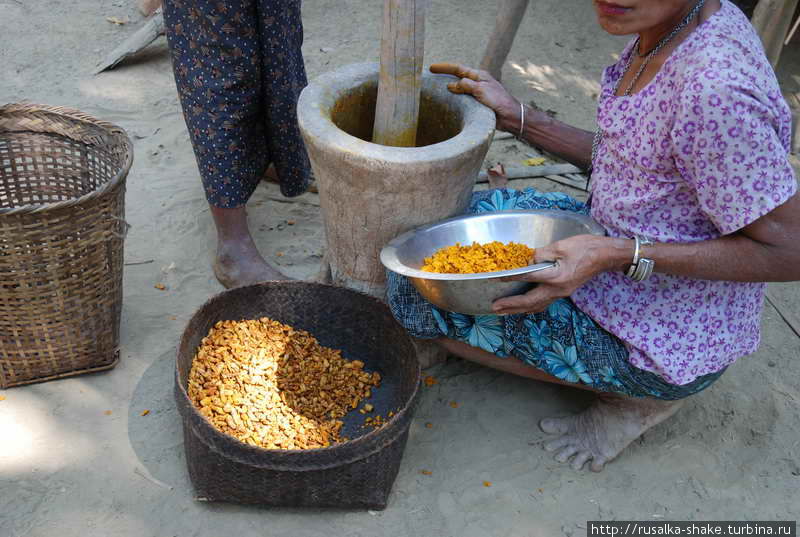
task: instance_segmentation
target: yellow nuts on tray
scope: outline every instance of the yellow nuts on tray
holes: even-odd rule
[[[380,383],[380,373],[363,371],[364,363],[359,360],[347,360],[341,356],[341,351],[321,346],[311,334],[267,318],[257,320],[219,321],[204,339],[195,356],[189,376],[188,397],[204,416],[219,430],[249,444],[269,449],[309,449],[327,447],[343,440],[340,434],[343,423],[340,418],[357,407]]]
[[[535,250],[523,244],[511,242],[505,244],[497,241],[486,244],[479,244],[475,242],[469,246],[463,246],[459,243],[453,246],[441,248],[430,257],[425,258],[421,271],[436,273],[464,274],[490,272],[508,270],[527,266],[533,261]]]

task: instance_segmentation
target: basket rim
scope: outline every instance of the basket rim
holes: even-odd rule
[[[0,134],[20,132],[37,132],[44,134],[59,134],[90,146],[100,144],[97,139],[85,139],[72,136],[64,132],[58,132],[44,128],[37,131],[33,131],[29,128],[13,129],[14,120],[8,117],[25,117],[37,113],[63,118],[75,123],[87,124],[106,130],[108,135],[115,138],[114,142],[123,144],[126,152],[126,158],[124,163],[111,179],[92,191],[76,198],[55,202],[51,202],[40,204],[30,204],[7,208],[0,208],[0,216],[32,214],[56,210],[84,204],[117,188],[126,178],[131,168],[133,161],[133,143],[124,129],[112,123],[98,119],[74,108],[30,103],[25,101],[17,103],[8,103],[0,106]]]
[[[186,330],[196,316],[207,307],[227,294],[232,292],[275,285],[303,285],[343,289],[374,301],[386,306],[381,300],[368,294],[345,287],[315,282],[275,280],[261,282],[251,285],[225,290],[210,297],[198,308],[187,323],[176,351],[174,378],[175,384],[175,394],[180,397],[179,413],[188,412],[193,419],[187,424],[193,432],[197,432],[197,426],[201,427],[234,448],[238,453],[225,452],[224,457],[255,467],[264,468],[280,471],[315,471],[345,465],[367,457],[383,449],[402,435],[410,423],[420,395],[421,370],[418,362],[416,369],[416,382],[406,404],[382,426],[374,429],[354,439],[324,448],[306,449],[268,449],[248,444],[228,434],[218,430],[193,404],[180,378],[179,363],[182,349],[188,334]],[[316,463],[302,459],[326,453],[341,453],[340,457],[329,463]],[[268,455],[277,456],[280,460],[254,462],[243,458],[243,454]],[[218,452],[217,445],[209,444],[199,433],[196,437],[210,449]],[[408,336],[412,351],[416,352],[409,335]],[[303,464],[303,468],[297,468],[296,464]]]

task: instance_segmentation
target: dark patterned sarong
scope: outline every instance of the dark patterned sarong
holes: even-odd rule
[[[306,191],[311,173],[308,159],[297,123],[296,108],[298,96],[307,83],[301,48],[303,37],[300,0],[164,0],[164,15],[176,82],[186,122],[209,204],[222,208],[234,208],[244,205],[252,194],[269,164],[274,162],[284,196],[296,196]]]

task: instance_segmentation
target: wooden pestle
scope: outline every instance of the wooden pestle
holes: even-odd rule
[[[379,83],[373,134],[373,142],[377,144],[400,147],[414,147],[416,143],[420,98],[422,66],[424,51],[424,8],[427,0],[384,0],[382,39],[381,43]]]

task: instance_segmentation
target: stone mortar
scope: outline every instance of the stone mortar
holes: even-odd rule
[[[319,77],[302,92],[298,106],[298,119],[318,185],[327,242],[326,256],[334,283],[382,297],[385,291],[385,272],[379,260],[380,249],[395,236],[410,229],[462,213],[467,207],[474,184],[492,140],[495,127],[495,113],[469,96],[452,94],[447,89],[447,83],[457,79],[445,75],[423,74],[417,148],[390,147],[371,143],[378,79],[378,64],[369,63],[349,65]]]

